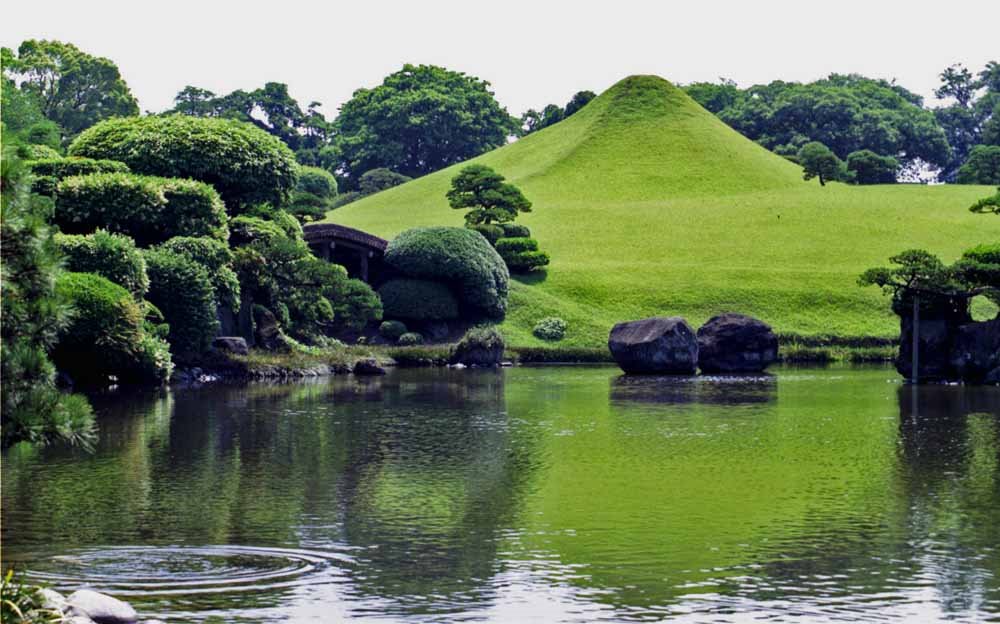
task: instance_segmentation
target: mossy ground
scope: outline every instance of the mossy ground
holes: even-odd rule
[[[517,184],[534,203],[534,211],[520,218],[553,259],[547,270],[514,280],[504,332],[510,346],[547,346],[530,333],[538,319],[558,315],[570,324],[560,348],[601,349],[614,322],[653,315],[683,315],[695,327],[716,313],[735,311],[759,316],[782,334],[850,339],[897,336],[899,323],[878,289],[857,287],[857,275],[905,248],[925,248],[949,263],[974,244],[1000,239],[1000,218],[971,214],[966,207],[994,191],[991,187],[947,185],[852,186],[802,181],[800,168],[739,135],[663,79],[641,75],[624,80],[567,120],[474,160],[491,166]],[[450,209],[444,195],[461,164],[329,212],[326,219],[388,237],[415,226],[462,225],[462,212]]]

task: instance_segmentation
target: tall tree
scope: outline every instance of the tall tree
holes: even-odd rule
[[[803,178],[808,181],[815,177],[819,180],[821,186],[825,186],[827,181],[844,181],[847,177],[845,164],[826,146],[819,142],[814,141],[806,144],[798,151],[797,158],[803,169]]]
[[[466,225],[485,225],[512,222],[520,212],[530,212],[532,205],[516,186],[506,182],[504,177],[489,167],[479,164],[466,166],[452,179],[452,188],[445,194],[451,207],[455,209],[471,209],[465,216]]]
[[[522,137],[545,128],[565,119],[577,112],[597,96],[593,91],[578,91],[563,108],[555,104],[549,104],[540,112],[535,109],[530,109],[523,113],[520,119],[520,125],[518,134]]]
[[[44,40],[27,40],[20,45],[16,55],[8,47],[2,50],[4,75],[17,83],[20,89],[35,98],[44,116],[62,128],[68,136],[73,136],[100,121],[111,117],[138,115],[138,105],[114,62],[106,58],[92,56],[71,44]]]
[[[357,177],[371,169],[384,167],[411,177],[416,177],[468,159],[505,144],[508,137],[516,131],[516,123],[495,98],[489,83],[478,78],[436,66],[407,64],[401,70],[386,77],[381,85],[371,89],[361,88],[342,106],[335,124],[342,169],[349,177]]]
[[[935,115],[946,134],[953,151],[952,156],[943,168],[942,177],[950,182],[956,180],[962,167],[975,147],[982,144],[993,145],[1000,144],[1000,124],[996,112],[1000,107],[1000,63],[992,60],[975,76],[971,71],[959,64],[948,67],[940,74],[941,86],[934,92],[939,98],[951,100],[950,104],[935,109]]]

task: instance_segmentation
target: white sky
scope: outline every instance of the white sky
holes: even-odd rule
[[[499,101],[515,114],[553,102],[563,105],[576,90],[589,89],[599,92],[629,74],[652,73],[680,83],[729,77],[744,86],[776,79],[810,81],[834,71],[892,79],[931,100],[940,70],[957,61],[977,71],[990,59],[1000,60],[1000,0],[954,0],[922,4],[927,0],[845,0],[819,2],[806,0],[687,0],[683,2],[619,0],[598,3],[507,0],[502,2],[354,0],[350,2],[175,0],[155,2],[137,0],[34,0],[7,3],[0,14],[0,44],[12,48],[28,37],[69,41],[89,52],[115,60],[143,110],[160,111],[171,106],[174,95],[188,83],[220,93],[259,87],[266,81],[285,82],[303,107],[317,99],[330,119],[356,88],[375,85],[406,62],[437,64],[491,81]]]

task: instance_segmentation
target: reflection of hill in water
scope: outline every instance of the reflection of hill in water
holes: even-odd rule
[[[636,402],[660,404],[687,404],[736,405],[774,402],[777,396],[777,378],[771,375],[709,376],[638,376],[622,375],[612,379],[609,397],[612,402]]]

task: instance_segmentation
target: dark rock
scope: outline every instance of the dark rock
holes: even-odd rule
[[[254,335],[256,344],[265,349],[272,350],[278,350],[286,348],[284,340],[277,320],[272,312],[261,306],[255,306],[253,312],[255,328]]]
[[[918,341],[919,369],[919,381],[958,380],[960,377],[952,362],[952,353],[955,339],[961,326],[971,323],[966,300],[956,301],[946,300],[942,302],[932,301],[921,307]],[[900,337],[899,354],[896,361],[897,371],[905,378],[912,379],[912,354],[914,327],[912,305],[894,305],[894,309],[900,316]]]
[[[951,351],[951,364],[959,378],[970,383],[990,383],[985,380],[1000,367],[1000,318],[989,321],[965,324],[959,327],[953,339]],[[921,351],[921,360],[925,357]],[[924,366],[921,361],[921,372]]]
[[[354,375],[382,375],[386,374],[386,370],[379,363],[375,358],[366,358],[359,360],[354,364],[353,371]]]
[[[608,342],[609,349],[616,362],[627,374],[694,374],[698,359],[698,342],[694,332],[682,317],[655,317],[640,320],[618,323],[612,328]]]
[[[503,358],[505,343],[500,333],[494,328],[470,330],[454,348],[450,360],[451,364],[461,364],[472,367],[493,368],[499,366]]]
[[[212,347],[222,352],[231,353],[241,355],[247,355],[249,351],[247,343],[243,337],[225,336],[219,336],[214,339],[212,343]]]
[[[90,590],[79,590],[68,596],[66,611],[69,616],[80,616],[89,618],[98,624],[133,624],[139,619],[135,610],[129,604],[109,596]]]
[[[697,331],[698,353],[698,367],[705,373],[759,372],[777,360],[778,341],[770,326],[755,318],[739,314],[728,313],[713,317]]]

